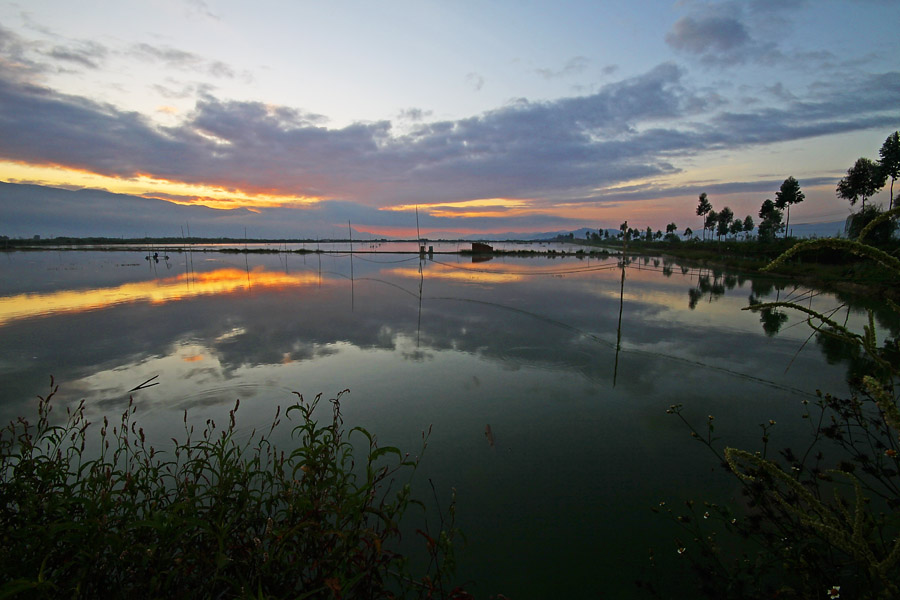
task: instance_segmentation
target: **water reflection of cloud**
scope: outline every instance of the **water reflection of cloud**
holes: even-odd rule
[[[238,291],[249,291],[253,288],[273,289],[311,285],[318,282],[319,278],[311,273],[289,274],[267,271],[260,267],[250,271],[228,268],[194,274],[188,273],[166,278],[126,283],[117,286],[84,290],[63,290],[46,293],[28,293],[0,298],[0,327],[18,319],[62,313],[74,313],[101,309],[115,305],[144,301],[159,304],[199,296],[232,293]]]
[[[526,275],[510,273],[498,273],[461,268],[456,268],[452,270],[440,270],[432,268],[427,270],[424,274],[429,280],[436,279],[451,281],[486,283],[508,283],[522,280]],[[422,275],[418,269],[401,267],[383,271],[385,275],[391,275],[399,277],[419,279]]]
[[[259,268],[250,270],[253,293],[202,293],[178,302],[139,302],[110,304],[103,309],[7,323],[2,331],[23,356],[42,356],[39,362],[4,356],[2,361],[13,360],[21,376],[10,382],[9,395],[32,396],[51,371],[61,381],[81,381],[78,392],[96,399],[115,397],[127,402],[126,390],[153,375],[163,373],[165,384],[140,394],[164,402],[236,381],[324,381],[340,386],[349,378],[393,378],[397,369],[418,369],[439,388],[454,357],[463,355],[507,373],[543,373],[548,382],[570,377],[599,389],[612,387],[618,308],[619,272],[567,277],[533,276],[487,286],[465,286],[455,279],[438,277],[426,268],[422,299],[397,285],[414,277],[418,289],[419,269],[380,271],[380,278],[351,281],[309,273],[289,276]],[[782,373],[798,346],[783,335],[759,347],[751,338],[762,336],[756,317],[739,310],[747,304],[744,291],[730,291],[716,304],[688,311],[685,292],[690,278],[677,273],[667,280],[659,272],[628,270],[622,344],[616,389],[650,397],[665,387],[676,393],[698,384],[709,367],[756,374],[781,382],[807,378],[820,364],[809,349],[795,361],[789,374]],[[301,295],[284,294],[282,285],[262,285],[267,272],[273,281],[314,281]],[[207,280],[214,281],[231,270],[230,280],[245,285],[248,271],[228,268]],[[494,267],[499,272],[522,270],[521,262]],[[718,371],[717,382],[730,377],[725,371]],[[104,372],[107,381],[93,377]]]

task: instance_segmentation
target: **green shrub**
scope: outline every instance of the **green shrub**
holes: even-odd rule
[[[739,481],[743,497],[738,509],[708,502],[687,501],[685,510],[663,509],[685,528],[686,540],[675,540],[676,550],[693,576],[694,595],[711,598],[900,598],[900,385],[900,359],[896,339],[877,340],[873,310],[862,332],[853,332],[830,317],[793,302],[753,303],[747,310],[760,311],[790,310],[803,313],[814,334],[850,347],[864,359],[857,362],[867,371],[859,374],[856,396],[841,399],[818,391],[814,402],[805,401],[804,418],[811,428],[809,440],[774,451],[776,421],[761,424],[761,447],[752,451],[720,446],[714,435],[714,417],[710,414],[704,427],[689,423],[678,404],[667,410],[681,419],[694,437],[716,454],[725,470]],[[873,219],[854,241],[829,239],[798,243],[767,267],[774,270],[799,253],[824,249],[849,253],[871,261],[900,281],[900,260],[865,243],[876,229],[900,215],[898,208]],[[657,597],[671,597],[672,589],[654,580],[643,584]],[[881,298],[884,308],[900,314],[900,306],[888,298]]]
[[[322,395],[307,403],[301,395],[283,416],[295,420],[292,449],[278,450],[268,440],[281,422],[277,415],[267,434],[253,434],[243,443],[235,436],[235,404],[228,427],[219,431],[210,419],[196,442],[185,412],[185,439],[164,453],[148,446],[130,405],[115,426],[104,420],[98,437],[85,418],[83,401],[60,426],[51,424],[52,399],[57,390],[51,381],[51,392],[40,401],[36,424],[20,417],[0,432],[0,597],[140,598],[161,597],[200,598],[369,598],[465,596],[463,591],[443,589],[452,567],[453,508],[447,525],[434,537],[422,531],[430,561],[426,573],[415,578],[409,571],[408,560],[396,552],[400,520],[410,507],[423,505],[410,497],[410,484],[392,488],[399,475],[411,477],[419,462],[393,447],[378,447],[374,436],[358,426],[345,433],[340,408],[341,393],[331,401],[331,418],[320,424],[314,416]],[[367,446],[363,461],[355,466],[351,435]]]
[[[870,204],[848,218],[848,237],[851,239],[857,239],[864,228],[884,213],[878,206]],[[889,242],[894,232],[897,228],[897,221],[889,219],[880,219],[878,223],[868,232],[867,239],[868,243],[884,244]]]

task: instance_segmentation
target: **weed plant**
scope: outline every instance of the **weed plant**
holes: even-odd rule
[[[319,419],[321,394],[309,403],[301,395],[283,414],[292,424],[292,448],[279,450],[269,440],[281,421],[279,411],[267,433],[239,441],[235,428],[236,403],[226,428],[220,429],[209,419],[198,440],[184,413],[185,439],[164,452],[149,445],[136,421],[133,401],[115,425],[104,418],[98,437],[87,420],[83,401],[57,425],[51,419],[57,387],[51,382],[51,392],[40,400],[36,423],[19,417],[0,432],[0,598],[340,598],[435,598],[466,597],[463,591],[446,587],[453,568],[453,505],[440,519],[439,533],[420,530],[429,560],[424,573],[412,575],[407,558],[396,552],[401,520],[410,507],[425,506],[411,497],[409,481],[420,462],[394,447],[379,447],[374,436],[361,427],[344,430],[339,395],[330,401],[330,418]],[[356,465],[351,435],[365,450],[363,459]]]
[[[774,450],[777,429],[775,420],[761,424],[761,446],[755,451],[723,447],[715,434],[714,416],[710,415],[704,425],[691,424],[678,404],[668,409],[689,428],[692,436],[716,454],[725,470],[739,482],[743,497],[737,508],[689,500],[683,508],[659,507],[684,527],[685,539],[675,540],[675,551],[693,575],[693,589],[686,597],[652,576],[641,584],[656,597],[758,598],[899,598],[900,592],[900,410],[898,406],[900,367],[897,339],[877,340],[872,310],[862,333],[854,332],[827,316],[791,302],[756,303],[745,310],[789,309],[804,314],[813,333],[851,347],[865,357],[866,368],[851,398],[840,398],[818,391],[814,402],[804,401],[803,417],[809,425],[810,437],[800,445]],[[796,254],[824,249],[848,252],[874,262],[900,282],[900,263],[894,255],[864,243],[867,235],[885,219],[897,219],[900,210],[894,209],[872,221],[855,240],[815,240],[798,244],[768,266],[773,270]],[[900,305],[884,297],[885,307],[900,314]]]

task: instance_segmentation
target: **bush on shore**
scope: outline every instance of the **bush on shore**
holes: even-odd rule
[[[401,519],[410,507],[425,505],[411,497],[409,484],[394,486],[401,476],[411,477],[419,462],[393,447],[379,447],[373,435],[358,426],[345,432],[340,409],[341,394],[331,400],[330,420],[316,418],[322,395],[309,402],[301,396],[283,415],[294,420],[292,449],[276,449],[269,440],[280,421],[277,414],[268,433],[239,442],[235,434],[236,404],[227,427],[220,431],[210,419],[196,441],[185,412],[185,440],[164,453],[147,444],[132,402],[116,425],[104,418],[98,437],[85,417],[83,401],[60,425],[52,424],[53,395],[58,391],[51,379],[51,392],[41,399],[35,424],[21,417],[0,432],[0,597],[140,598],[161,597],[200,598],[346,598],[467,597],[464,592],[446,587],[453,568],[453,507],[439,532],[419,531],[429,558],[427,572],[414,577],[407,558],[396,551]],[[367,447],[362,461],[355,465],[351,435]]]

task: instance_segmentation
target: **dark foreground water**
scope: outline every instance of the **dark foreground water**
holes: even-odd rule
[[[496,258],[483,263],[457,255],[435,255],[433,261],[406,254],[246,255],[209,252],[171,253],[168,260],[148,261],[140,251],[4,252],[0,263],[0,418],[32,414],[52,375],[60,385],[60,403],[85,399],[91,416],[119,414],[133,395],[139,420],[153,439],[161,441],[181,432],[183,410],[199,423],[210,416],[224,423],[236,398],[242,399],[237,421],[244,432],[269,423],[277,406],[291,403],[291,391],[331,396],[348,387],[343,405],[347,426],[363,425],[385,443],[418,453],[422,430],[434,426],[417,480],[419,495],[430,495],[429,477],[444,508],[452,487],[458,492],[458,522],[468,541],[458,550],[459,576],[482,599],[500,592],[513,599],[636,596],[635,579],[646,575],[651,547],[663,565],[678,570],[674,524],[650,510],[662,501],[675,505],[687,498],[727,498],[735,492],[734,483],[666,408],[678,402],[698,425],[714,414],[717,433],[731,445],[758,448],[761,422],[777,419],[776,443],[802,433],[801,403],[818,389],[845,394],[847,366],[832,349],[828,357],[798,314],[762,316],[743,310],[751,294],[762,299],[791,298],[824,312],[841,306],[844,300],[779,282],[693,268],[660,259],[635,259],[628,265],[623,287],[620,260],[565,257]],[[860,311],[842,308],[837,315],[859,324]],[[128,392],[147,380],[159,384]]]

